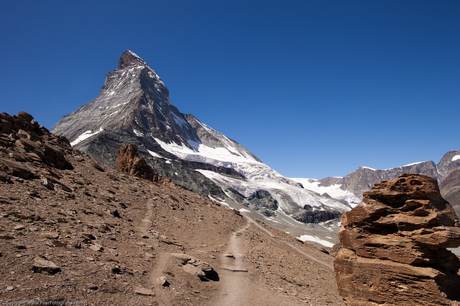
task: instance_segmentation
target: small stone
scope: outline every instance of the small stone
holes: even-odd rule
[[[43,178],[41,182],[42,182],[42,183],[46,188],[50,190],[54,190],[54,184],[47,178]]]
[[[138,288],[134,289],[134,291],[136,294],[147,296],[155,296],[155,294],[153,290],[145,288]]]
[[[53,239],[57,239],[59,238],[59,234],[55,232],[42,232],[41,234],[44,238]]]
[[[14,230],[23,230],[25,227],[22,225],[16,225],[14,228]]]
[[[91,244],[89,248],[92,250],[102,252],[104,248],[100,245],[95,243],[96,244]]]
[[[166,276],[162,276],[157,279],[157,282],[160,287],[161,286],[165,287],[169,287],[170,284],[167,279]]]
[[[35,257],[34,259],[34,263],[32,267],[32,270],[36,273],[50,274],[52,275],[57,273],[61,271],[61,269],[53,262],[45,258],[41,257]]]
[[[14,287],[12,286],[7,286],[6,290],[9,291],[13,291],[14,289]]]
[[[20,243],[12,243],[13,246],[18,249],[26,249],[26,246],[24,244]]]

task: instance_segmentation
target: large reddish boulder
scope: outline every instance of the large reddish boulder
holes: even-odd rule
[[[339,292],[348,305],[460,305],[460,277],[458,273],[460,266],[459,258],[445,248],[460,246],[460,230],[459,221],[451,205],[441,197],[437,181],[427,176],[416,174],[404,174],[394,180],[377,183],[370,191],[363,193],[363,200],[358,206],[343,215],[339,236],[342,247],[334,261],[334,269]]]
[[[137,146],[132,144],[128,144],[119,148],[117,158],[115,162],[115,167],[118,171],[123,172],[155,182],[170,185],[174,183],[170,179],[163,177],[155,172],[153,170],[145,161],[144,159],[139,156]]]

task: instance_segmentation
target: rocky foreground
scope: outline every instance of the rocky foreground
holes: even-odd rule
[[[441,197],[437,181],[431,177],[415,174],[405,174],[396,179],[379,183],[363,195],[363,201],[355,208],[342,216],[342,223],[339,236],[342,247],[334,261],[335,273],[340,293],[348,305],[460,305],[460,259],[445,248],[460,246],[460,230],[459,221],[451,205]]]
[[[68,302],[83,305],[324,305],[344,305],[335,283],[331,256],[282,232],[267,227],[223,206],[160,177],[142,172],[132,148],[124,150],[120,162],[120,170],[146,177],[141,178],[121,172],[97,162],[72,148],[66,138],[53,135],[34,121],[31,115],[21,111],[16,117],[3,113],[0,120],[0,301],[35,304],[52,301],[56,305]]]

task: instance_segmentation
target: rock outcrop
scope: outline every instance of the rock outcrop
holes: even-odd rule
[[[9,175],[26,179],[36,176],[29,167],[24,165],[25,162],[34,162],[60,169],[73,169],[72,164],[65,159],[65,151],[71,148],[67,138],[60,136],[51,136],[46,128],[33,121],[33,116],[25,112],[20,111],[17,116],[4,113],[0,114],[0,147],[6,149],[15,147],[15,152],[9,152],[9,158],[0,158],[0,180],[5,181],[9,181]]]
[[[128,144],[119,148],[117,158],[115,162],[115,169],[122,172],[149,180],[154,182],[168,184],[173,184],[171,180],[160,175],[153,171],[153,169],[148,165],[144,159],[139,156],[137,146],[132,144]]]
[[[362,202],[352,210],[343,215],[339,236],[342,247],[334,261],[334,269],[339,292],[348,305],[378,305],[382,304],[395,305],[460,305],[459,276],[460,259],[445,248],[460,246],[460,230],[459,221],[453,209],[448,202],[441,197],[436,179],[417,174],[403,174],[394,180],[378,183],[369,191],[364,193]]]

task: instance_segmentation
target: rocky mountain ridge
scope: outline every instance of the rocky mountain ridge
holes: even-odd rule
[[[453,179],[453,175],[448,181],[449,185],[442,183],[448,178],[450,174],[460,170],[460,150],[451,150],[444,155],[438,164],[431,161],[420,162],[398,167],[382,170],[365,167],[360,167],[355,171],[348,174],[344,177],[329,177],[317,180],[313,179],[295,179],[303,184],[305,188],[310,188],[320,193],[331,193],[330,195],[338,199],[346,200],[353,205],[357,204],[361,201],[363,192],[370,190],[374,184],[384,180],[389,180],[396,179],[399,175],[407,173],[416,173],[425,175],[436,179],[440,185],[441,194],[448,199],[458,215],[460,215],[460,204],[459,197],[460,181]]]
[[[52,129],[53,133],[67,137],[75,148],[87,154],[96,160],[113,168],[118,148],[126,144],[133,144],[137,146],[141,157],[158,173],[187,188],[237,209],[250,210],[255,218],[290,228],[301,227],[303,232],[310,227],[295,222],[322,222],[339,217],[344,212],[350,209],[349,205],[345,202],[322,196],[304,188],[298,183],[281,175],[263,163],[250,152],[235,141],[209,127],[190,114],[183,114],[170,103],[168,90],[155,71],[146,64],[139,56],[128,50],[120,56],[118,68],[108,74],[100,95],[74,112],[62,118]],[[262,193],[264,202],[271,205],[261,204],[260,197]]]

